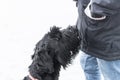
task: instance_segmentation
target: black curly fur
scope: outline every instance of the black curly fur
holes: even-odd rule
[[[78,52],[79,51],[80,39],[78,36],[78,32],[76,28],[72,26],[70,26],[66,29],[60,30],[60,28],[55,26],[54,26],[49,30],[51,31],[47,33],[36,45],[35,51],[32,57],[33,62],[32,63],[29,67],[29,71],[31,75],[35,78],[39,79],[40,80],[58,80],[59,74],[59,72],[62,65],[64,69],[65,67],[66,69],[67,65],[71,64],[72,59],[73,59]],[[25,77],[24,80],[30,80],[29,77]]]

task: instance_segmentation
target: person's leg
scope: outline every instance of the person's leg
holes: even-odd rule
[[[81,66],[85,74],[86,80],[101,80],[101,76],[100,73],[98,66],[97,59],[96,58],[86,54],[83,52],[81,52],[81,56],[80,60]]]
[[[101,59],[97,59],[99,67],[103,75],[104,79],[105,80],[120,80],[120,60],[112,61],[106,61]]]

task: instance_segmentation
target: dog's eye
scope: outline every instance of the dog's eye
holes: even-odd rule
[[[70,54],[73,55],[73,53],[74,52],[70,51]]]

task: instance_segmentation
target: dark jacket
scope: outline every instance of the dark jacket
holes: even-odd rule
[[[78,18],[77,27],[79,31],[79,34],[82,39],[82,43],[81,50],[88,54],[89,54],[98,58],[100,58],[106,60],[115,60],[120,59],[120,0],[92,0],[90,7],[91,15],[94,15],[96,17],[97,15],[102,16],[106,16],[106,18],[102,20],[95,20],[90,18],[85,14],[84,10],[85,10],[87,6],[90,1],[91,0],[78,0],[78,2],[77,4],[79,17]]]

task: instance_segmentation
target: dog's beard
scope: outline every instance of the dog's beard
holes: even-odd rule
[[[49,51],[45,49],[46,50],[43,49],[39,49],[41,50],[36,53],[34,53],[33,61],[29,68],[29,71],[31,75],[35,78],[39,79],[40,80],[46,76],[46,74],[50,74],[54,72],[53,61],[53,60],[49,54],[48,53]],[[45,48],[44,46],[43,48]]]

